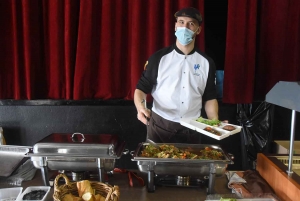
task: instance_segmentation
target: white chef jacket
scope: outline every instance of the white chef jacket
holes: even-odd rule
[[[153,99],[153,111],[165,119],[175,122],[180,122],[180,118],[198,118],[201,114],[202,102],[207,100],[216,99],[217,96],[215,84],[215,73],[216,69],[213,60],[195,48],[189,55],[185,55],[174,45],[162,49],[150,56],[146,64],[145,69],[137,85],[137,89],[141,90],[146,94],[151,92]]]

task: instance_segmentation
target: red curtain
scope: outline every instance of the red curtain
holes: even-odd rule
[[[174,13],[182,7],[190,6],[198,8],[202,14],[205,22],[204,0],[153,0],[149,1],[137,0],[1,0],[0,5],[0,99],[65,99],[72,100],[95,99],[125,99],[132,100],[135,87],[148,57],[160,48],[170,45],[175,42],[174,29]],[[250,103],[256,100],[264,100],[266,93],[279,81],[300,81],[300,13],[300,1],[296,0],[244,0],[228,0],[228,12],[224,74],[223,103]],[[203,24],[202,32],[197,39],[197,44],[204,52],[204,37],[205,29]]]
[[[259,41],[257,49],[257,65],[255,75],[255,98],[265,98],[265,96],[278,81],[300,81],[300,0],[289,0],[287,1],[275,0],[273,1],[261,1],[260,24],[260,32],[258,33]]]
[[[243,1],[235,0],[228,0],[228,7],[227,31],[226,42],[226,48],[224,72],[223,95],[223,102],[234,103],[243,103],[243,101],[248,100],[251,104],[253,95],[253,87],[255,67],[256,29],[257,0],[247,0]]]
[[[170,45],[175,42],[174,30],[175,22],[174,13],[182,7],[192,6],[198,8],[204,16],[204,0],[163,0],[142,1],[138,0],[2,0],[0,4],[1,29],[0,34],[0,99],[70,99],[74,100],[91,99],[133,99],[133,93],[137,82],[143,70],[144,65],[149,56],[160,48]],[[202,33],[197,39],[197,46],[204,51],[204,29]]]
[[[300,1],[296,0],[266,0],[262,1],[252,0],[247,0],[243,1],[237,0],[228,0],[228,14],[227,29],[226,48],[224,72],[224,77],[223,102],[228,103],[251,103],[255,100],[265,100],[265,96],[274,85],[279,81],[300,81]]]

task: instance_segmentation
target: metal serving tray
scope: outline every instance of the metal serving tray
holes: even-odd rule
[[[173,145],[178,148],[181,149],[189,149],[190,152],[195,153],[200,153],[200,151],[205,149],[207,147],[211,148],[220,152],[223,154],[223,159],[219,160],[213,160],[215,159],[210,160],[206,159],[183,159],[163,158],[158,158],[144,157],[140,156],[142,151],[145,147],[146,146],[151,144],[144,142],[146,143],[140,143],[137,148],[135,152],[132,153],[133,159],[132,158],[133,161],[146,162],[153,162],[151,161],[158,163],[176,163],[191,164],[195,164],[214,163],[229,164],[233,164],[232,158],[219,146],[217,145],[197,144],[174,143],[157,143],[155,144],[159,146],[164,145]]]
[[[192,176],[210,176],[210,188],[211,192],[214,184],[214,180],[215,176],[219,176],[224,175],[228,164],[232,164],[234,163],[232,159],[233,157],[223,151],[220,147],[216,145],[196,144],[169,143],[157,143],[157,145],[173,145],[180,149],[188,149],[194,153],[198,153],[206,147],[210,147],[211,148],[219,151],[223,154],[224,158],[221,160],[192,159],[183,159],[163,158],[159,158],[141,157],[141,151],[150,143],[140,143],[137,148],[136,151],[131,153],[133,157],[131,161],[137,161],[137,164],[140,171],[148,174],[148,191],[154,191],[153,182],[153,178],[155,174],[162,175]]]

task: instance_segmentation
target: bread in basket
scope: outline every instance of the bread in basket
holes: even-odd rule
[[[78,189],[77,186],[77,182],[71,182],[65,174],[60,174],[56,176],[54,183],[54,190],[53,199],[56,201],[63,201],[64,196],[68,196],[71,194],[74,196],[79,197]],[[118,201],[119,199],[120,194],[119,187],[117,186],[112,186],[108,184],[102,183],[103,182],[90,181],[90,183],[95,195],[99,194],[106,199],[104,200],[107,201]],[[65,184],[59,186],[59,181],[61,177],[65,180]]]

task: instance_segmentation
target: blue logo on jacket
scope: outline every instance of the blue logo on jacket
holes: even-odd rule
[[[194,75],[199,76],[200,74],[198,72],[200,68],[200,64],[195,64],[194,67]]]

